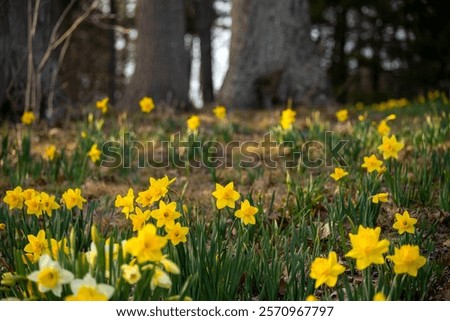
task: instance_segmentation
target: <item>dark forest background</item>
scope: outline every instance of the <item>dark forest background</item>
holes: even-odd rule
[[[448,91],[450,84],[450,26],[446,1],[432,0],[380,0],[376,1],[334,0],[307,1],[303,0],[102,0],[0,0],[0,103],[2,119],[18,119],[23,110],[33,109],[40,117],[55,120],[71,115],[76,116],[80,108],[107,96],[116,110],[131,109],[143,95],[152,96],[157,103],[186,109],[201,104],[209,106],[220,102],[231,108],[265,108],[286,103],[289,98],[300,104],[321,105],[333,104],[372,103],[399,97],[413,98],[432,90]],[[222,84],[213,83],[215,68],[213,38],[231,32],[229,67]],[[192,59],[197,59],[200,103],[192,101]]]

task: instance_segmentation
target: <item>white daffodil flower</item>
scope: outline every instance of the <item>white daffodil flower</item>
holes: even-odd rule
[[[52,291],[56,296],[60,297],[62,292],[62,285],[70,282],[74,279],[74,275],[69,271],[61,268],[58,262],[52,260],[50,256],[45,254],[40,257],[39,262],[39,270],[35,271],[28,275],[28,279],[34,282],[38,283],[38,288],[40,292],[44,293],[50,291]]]

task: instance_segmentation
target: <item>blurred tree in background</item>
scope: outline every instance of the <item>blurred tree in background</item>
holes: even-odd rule
[[[138,36],[136,46],[136,69],[130,84],[127,88],[124,98],[120,104],[125,108],[136,105],[142,96],[150,96],[158,103],[164,102],[177,106],[184,106],[188,104],[189,79],[189,55],[185,47],[184,39],[186,28],[184,1],[174,0],[154,0],[150,1],[140,0],[137,5],[137,12],[136,16]]]
[[[230,65],[220,93],[220,101],[229,107],[253,108],[270,107],[274,104],[286,104],[290,97],[295,103],[314,104],[325,104],[329,99],[329,87],[324,70],[320,66],[319,59],[310,36],[310,28],[309,5],[307,0],[288,0],[282,1],[260,0],[233,0],[232,19],[232,34],[230,48]]]
[[[41,116],[53,121],[79,115],[81,110],[101,98],[108,96],[117,109],[133,107],[143,95],[152,96],[158,101],[180,106],[190,106],[188,91],[193,78],[198,77],[198,97],[207,105],[213,104],[221,79],[217,80],[218,64],[227,66],[224,56],[215,56],[213,44],[219,34],[233,34],[230,49],[231,56],[228,75],[220,95],[223,102],[232,105],[268,106],[285,103],[287,97],[296,96],[296,101],[308,101],[309,89],[320,83],[324,87],[316,92],[325,95],[328,81],[335,99],[342,103],[381,101],[393,97],[413,97],[432,89],[447,90],[450,86],[450,26],[446,1],[433,0],[369,0],[364,2],[353,0],[321,0],[309,1],[286,1],[288,11],[281,10],[284,4],[250,0],[48,0],[0,0],[0,107],[2,119],[17,120],[24,109],[33,109]],[[306,56],[285,54],[303,46]],[[296,8],[300,8],[295,16],[286,14]],[[246,80],[237,74],[253,74]],[[298,27],[281,28],[290,22]],[[235,19],[236,28],[231,29],[231,18]],[[304,69],[305,65],[315,65],[316,69]],[[235,47],[241,37],[240,51]],[[328,78],[321,76],[323,70],[327,72]],[[231,17],[231,3],[235,6]],[[284,67],[275,62],[284,61]],[[198,71],[191,66],[200,66]]]

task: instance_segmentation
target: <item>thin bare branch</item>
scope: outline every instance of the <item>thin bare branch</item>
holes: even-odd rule
[[[52,43],[50,43],[38,66],[38,72],[42,70],[48,60],[50,56],[52,51],[65,41],[66,38],[70,36],[73,32],[90,14],[95,8],[99,6],[100,2],[101,1],[94,1],[91,5],[82,15],[78,17],[63,35],[62,35],[56,40]]]
[[[39,9],[40,7],[40,0],[37,0],[35,4],[33,18],[33,24],[31,30],[32,33],[31,36],[34,37],[37,25]]]
[[[77,0],[71,0],[71,1],[66,7],[56,23],[52,31],[50,38],[48,47],[54,42],[57,36],[57,33],[64,20],[68,14],[70,10],[73,6],[76,1]]]
[[[122,34],[126,34],[125,35],[129,34],[132,30],[132,28],[128,28],[121,26],[117,25],[113,25],[106,23],[100,21],[100,19],[94,17],[90,19],[90,22],[97,27],[106,30],[113,30]]]
[[[28,48],[27,61],[27,80],[25,94],[25,110],[29,109],[31,102],[32,75],[34,74],[33,69],[33,49],[32,47],[33,33],[34,35],[33,28],[37,27],[34,23],[33,18],[35,16],[33,13],[32,0],[28,0],[27,5],[27,22],[28,26],[27,43]],[[38,10],[38,6],[35,6],[34,11]]]

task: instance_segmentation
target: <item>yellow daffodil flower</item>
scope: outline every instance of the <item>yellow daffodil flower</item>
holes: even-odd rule
[[[135,207],[135,214],[131,214],[129,217],[132,223],[133,227],[133,231],[139,231],[145,224],[149,219],[151,215],[149,214],[151,214],[150,210],[142,211],[139,207]]]
[[[76,206],[80,209],[83,209],[83,203],[87,202],[88,201],[84,198],[83,198],[81,194],[81,190],[78,188],[74,189],[69,189],[63,193],[62,197],[66,205],[67,209],[71,209]]]
[[[311,278],[316,280],[315,284],[315,288],[318,288],[320,285],[325,284],[330,287],[334,287],[336,285],[338,277],[341,274],[345,271],[345,267],[337,262],[337,255],[333,250],[329,254],[328,258],[317,258],[312,262],[310,276]]]
[[[166,176],[162,177],[164,178],[156,179],[150,176],[149,181],[150,185],[147,191],[139,192],[136,201],[139,204],[143,207],[149,206],[158,201],[168,193],[169,189],[168,190],[169,185],[173,183],[176,178],[170,179]]]
[[[40,257],[44,254],[49,254],[49,244],[47,238],[46,240],[46,235],[45,231],[41,229],[36,236],[31,234],[27,235],[27,240],[28,238],[29,243],[25,246],[24,251],[31,254],[32,256],[32,263],[34,263],[38,262]]]
[[[183,243],[187,241],[187,237],[185,236],[189,233],[189,228],[187,227],[182,227],[180,223],[178,222],[171,228],[165,227],[165,229],[168,234],[166,235],[167,239],[169,239],[174,246],[178,245],[180,242]]]
[[[395,254],[386,257],[394,263],[394,274],[402,274],[406,273],[411,276],[416,277],[419,269],[426,264],[426,258],[420,255],[419,251],[419,247],[415,245],[404,245],[399,248],[395,248]]]
[[[53,161],[55,159],[57,152],[56,146],[55,145],[51,145],[49,146],[48,146],[43,155],[44,159],[48,160],[49,161]]]
[[[153,99],[149,97],[145,96],[139,101],[139,105],[143,113],[150,113],[155,107],[155,105]]]
[[[196,132],[199,127],[201,123],[200,118],[196,115],[192,115],[186,122],[188,129],[192,132]]]
[[[372,155],[368,157],[364,157],[364,162],[361,167],[364,168],[366,168],[368,173],[372,173],[374,171],[381,172],[381,167],[382,169],[383,162],[377,158],[373,153]]]
[[[284,110],[283,109],[280,120],[280,125],[283,130],[287,130],[292,128],[293,124],[295,123],[296,117],[296,112],[291,109],[292,108],[288,108]]]
[[[120,194],[116,196],[115,203],[115,207],[117,208],[122,207],[122,208],[121,212],[125,214],[126,218],[128,219],[130,213],[134,212],[134,192],[132,188],[129,188],[127,195],[123,198]]]
[[[99,159],[100,161],[101,156],[101,152],[96,143],[92,145],[88,153],[87,154],[90,158],[93,163],[96,163]]]
[[[173,228],[176,219],[180,217],[181,217],[181,213],[179,213],[176,209],[176,202],[172,202],[168,204],[161,200],[159,203],[159,208],[152,211],[151,213],[151,217],[155,218],[157,221],[156,227],[161,227],[165,226],[169,228]]]
[[[386,136],[383,136],[382,140],[382,144],[378,148],[382,153],[383,151],[383,157],[385,160],[390,158],[392,157],[396,159],[398,159],[398,154],[400,150],[404,148],[404,143],[400,142],[398,142],[396,138],[393,134],[390,138]]]
[[[42,214],[44,209],[43,206],[42,198],[40,193],[35,193],[29,200],[25,200],[25,202],[24,202],[27,207],[27,214],[30,215],[35,215],[39,218]]]
[[[380,203],[378,202],[384,203],[388,202],[389,193],[379,193],[370,197],[372,201],[372,203],[376,204]]]
[[[241,207],[240,209],[236,211],[234,215],[238,218],[240,218],[244,225],[250,224],[254,225],[256,222],[255,215],[258,211],[258,208],[251,206],[248,200],[245,200],[245,201],[241,203]]]
[[[385,261],[383,255],[388,251],[390,242],[388,240],[384,239],[380,241],[379,239],[381,231],[381,227],[371,228],[367,228],[360,225],[358,229],[358,234],[349,233],[352,248],[345,256],[353,258],[357,260],[357,269],[363,270],[373,264],[384,264]]]
[[[216,199],[216,205],[218,209],[223,209],[221,208],[228,207],[234,209],[235,207],[235,202],[240,198],[240,194],[236,191],[234,189],[234,183],[230,181],[225,187],[220,184],[216,183],[216,190],[212,194]]]
[[[336,112],[336,117],[339,122],[345,122],[348,118],[348,110],[346,109],[342,109]]]
[[[52,211],[60,208],[60,206],[55,200],[55,196],[51,196],[44,192],[41,192],[40,195],[40,199],[42,211],[46,212],[49,217],[53,216],[52,215]]]
[[[405,210],[402,215],[399,213],[395,213],[396,221],[393,225],[393,228],[397,230],[400,235],[406,232],[407,233],[414,234],[415,230],[414,226],[417,222],[417,219],[413,218],[411,218],[409,212]]]
[[[125,245],[125,251],[136,257],[139,263],[143,263],[149,261],[160,261],[163,257],[162,250],[167,243],[167,239],[157,234],[157,228],[152,224],[146,224],[142,229],[138,231],[138,235],[129,239]]]
[[[27,125],[31,125],[35,120],[35,116],[33,112],[29,111],[25,111],[22,116],[21,119],[22,124]]]
[[[15,208],[19,209],[23,209],[24,200],[22,188],[18,185],[14,190],[10,190],[6,191],[6,195],[3,200],[8,206],[9,204],[9,210],[15,209]]]
[[[330,178],[331,177],[336,181],[337,181],[344,177],[348,175],[348,172],[341,168],[335,168],[334,173],[330,174]]]
[[[223,106],[216,106],[213,110],[213,112],[216,118],[220,120],[222,120],[226,118],[226,108]]]
[[[108,110],[108,108],[109,98],[107,97],[97,101],[96,103],[96,107],[100,110],[102,114],[105,114]]]
[[[133,265],[123,264],[121,267],[122,275],[122,277],[127,283],[131,284],[135,284],[141,279],[141,275],[140,270],[138,265],[134,264]]]

